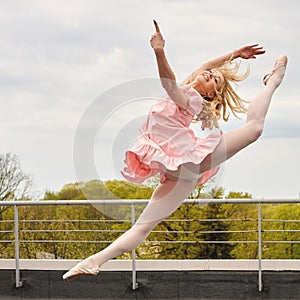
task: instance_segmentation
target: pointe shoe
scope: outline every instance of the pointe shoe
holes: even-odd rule
[[[84,263],[82,262],[80,262],[72,268],[62,276],[63,280],[68,281],[72,280],[80,276],[85,275],[89,275],[96,276],[100,272],[100,268],[97,266],[92,266],[84,265]]]
[[[266,86],[268,81],[276,71],[277,70],[281,67],[282,67],[286,68],[288,60],[287,56],[283,55],[280,55],[276,61],[274,66],[272,70],[267,73],[263,78],[263,82]]]

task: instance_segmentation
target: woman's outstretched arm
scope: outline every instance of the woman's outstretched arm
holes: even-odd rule
[[[254,60],[258,54],[259,55],[265,53],[265,50],[257,44],[253,44],[255,45],[245,46],[233,51],[203,63],[201,66],[190,75],[181,83],[186,84],[187,84],[193,81],[196,77],[196,75],[204,71],[212,69],[222,65],[223,64],[227,61],[229,61],[238,58],[249,59],[253,58]]]
[[[159,74],[163,88],[165,89],[172,100],[179,106],[185,109],[188,105],[188,100],[187,96],[183,94],[183,93],[178,86],[176,82],[176,78],[174,73],[167,60],[164,49],[165,42],[163,38],[158,25],[154,19],[154,24],[157,31],[153,34],[150,42],[155,54],[158,67]]]

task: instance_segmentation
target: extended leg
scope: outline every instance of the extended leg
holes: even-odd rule
[[[246,124],[242,127],[224,134],[223,138],[212,154],[205,158],[200,167],[202,173],[220,164],[259,138],[263,129],[264,123],[273,94],[282,81],[285,71],[285,67],[287,63],[287,59],[286,56],[280,56],[277,61],[275,66],[264,88],[257,97],[253,100],[249,106],[248,111]]]
[[[148,235],[154,227],[163,219],[177,209],[184,199],[186,199],[196,186],[197,182],[181,180],[176,181],[166,180],[163,184],[159,185],[153,194],[151,199],[138,220],[133,226],[105,249],[89,257],[75,266],[63,276],[63,280],[70,280],[81,275],[97,275],[100,270],[100,266],[110,259],[136,248]]]

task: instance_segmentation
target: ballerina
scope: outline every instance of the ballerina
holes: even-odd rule
[[[263,81],[265,86],[246,109],[247,102],[238,96],[229,83],[243,81],[248,75],[248,71],[242,75],[238,75],[239,64],[231,64],[235,58],[251,59],[266,52],[257,44],[244,47],[204,63],[178,86],[175,75],[169,64],[164,51],[165,42],[158,25],[154,20],[156,31],[152,36],[150,42],[155,54],[161,83],[167,94],[166,100],[157,102],[151,109],[146,121],[140,129],[139,137],[135,145],[126,152],[125,159],[126,166],[122,172],[123,176],[131,182],[140,183],[156,174],[160,174],[161,181],[143,212],[134,225],[106,248],[80,262],[63,275],[63,280],[70,280],[82,275],[97,275],[105,262],[117,256],[134,249],[143,241],[157,224],[176,210],[181,203],[187,198],[197,185],[201,185],[218,172],[219,165],[255,141],[261,136],[267,112],[274,92],[280,85],[284,76],[288,60],[285,55],[279,56],[272,70],[264,76]],[[241,127],[225,133],[218,129],[217,121],[221,118],[228,121],[228,108],[234,115],[247,112],[247,118],[245,124]],[[189,126],[194,119],[202,123],[201,128],[217,129],[205,138],[196,137]]]

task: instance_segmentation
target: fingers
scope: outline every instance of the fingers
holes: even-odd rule
[[[157,22],[154,20],[153,21],[155,26],[156,32],[157,33],[161,34],[160,29]]]
[[[264,47],[260,46],[258,45],[260,44],[252,44],[254,45],[245,46],[245,48],[257,49],[261,49]]]
[[[251,50],[253,54],[253,55],[257,55],[264,54],[266,51],[262,48],[264,47],[259,46],[259,44],[253,44],[255,45],[250,45],[249,47]],[[251,58],[253,58],[252,56]]]
[[[261,47],[254,49],[255,56],[256,55],[264,54],[266,51],[262,48],[264,47]]]

